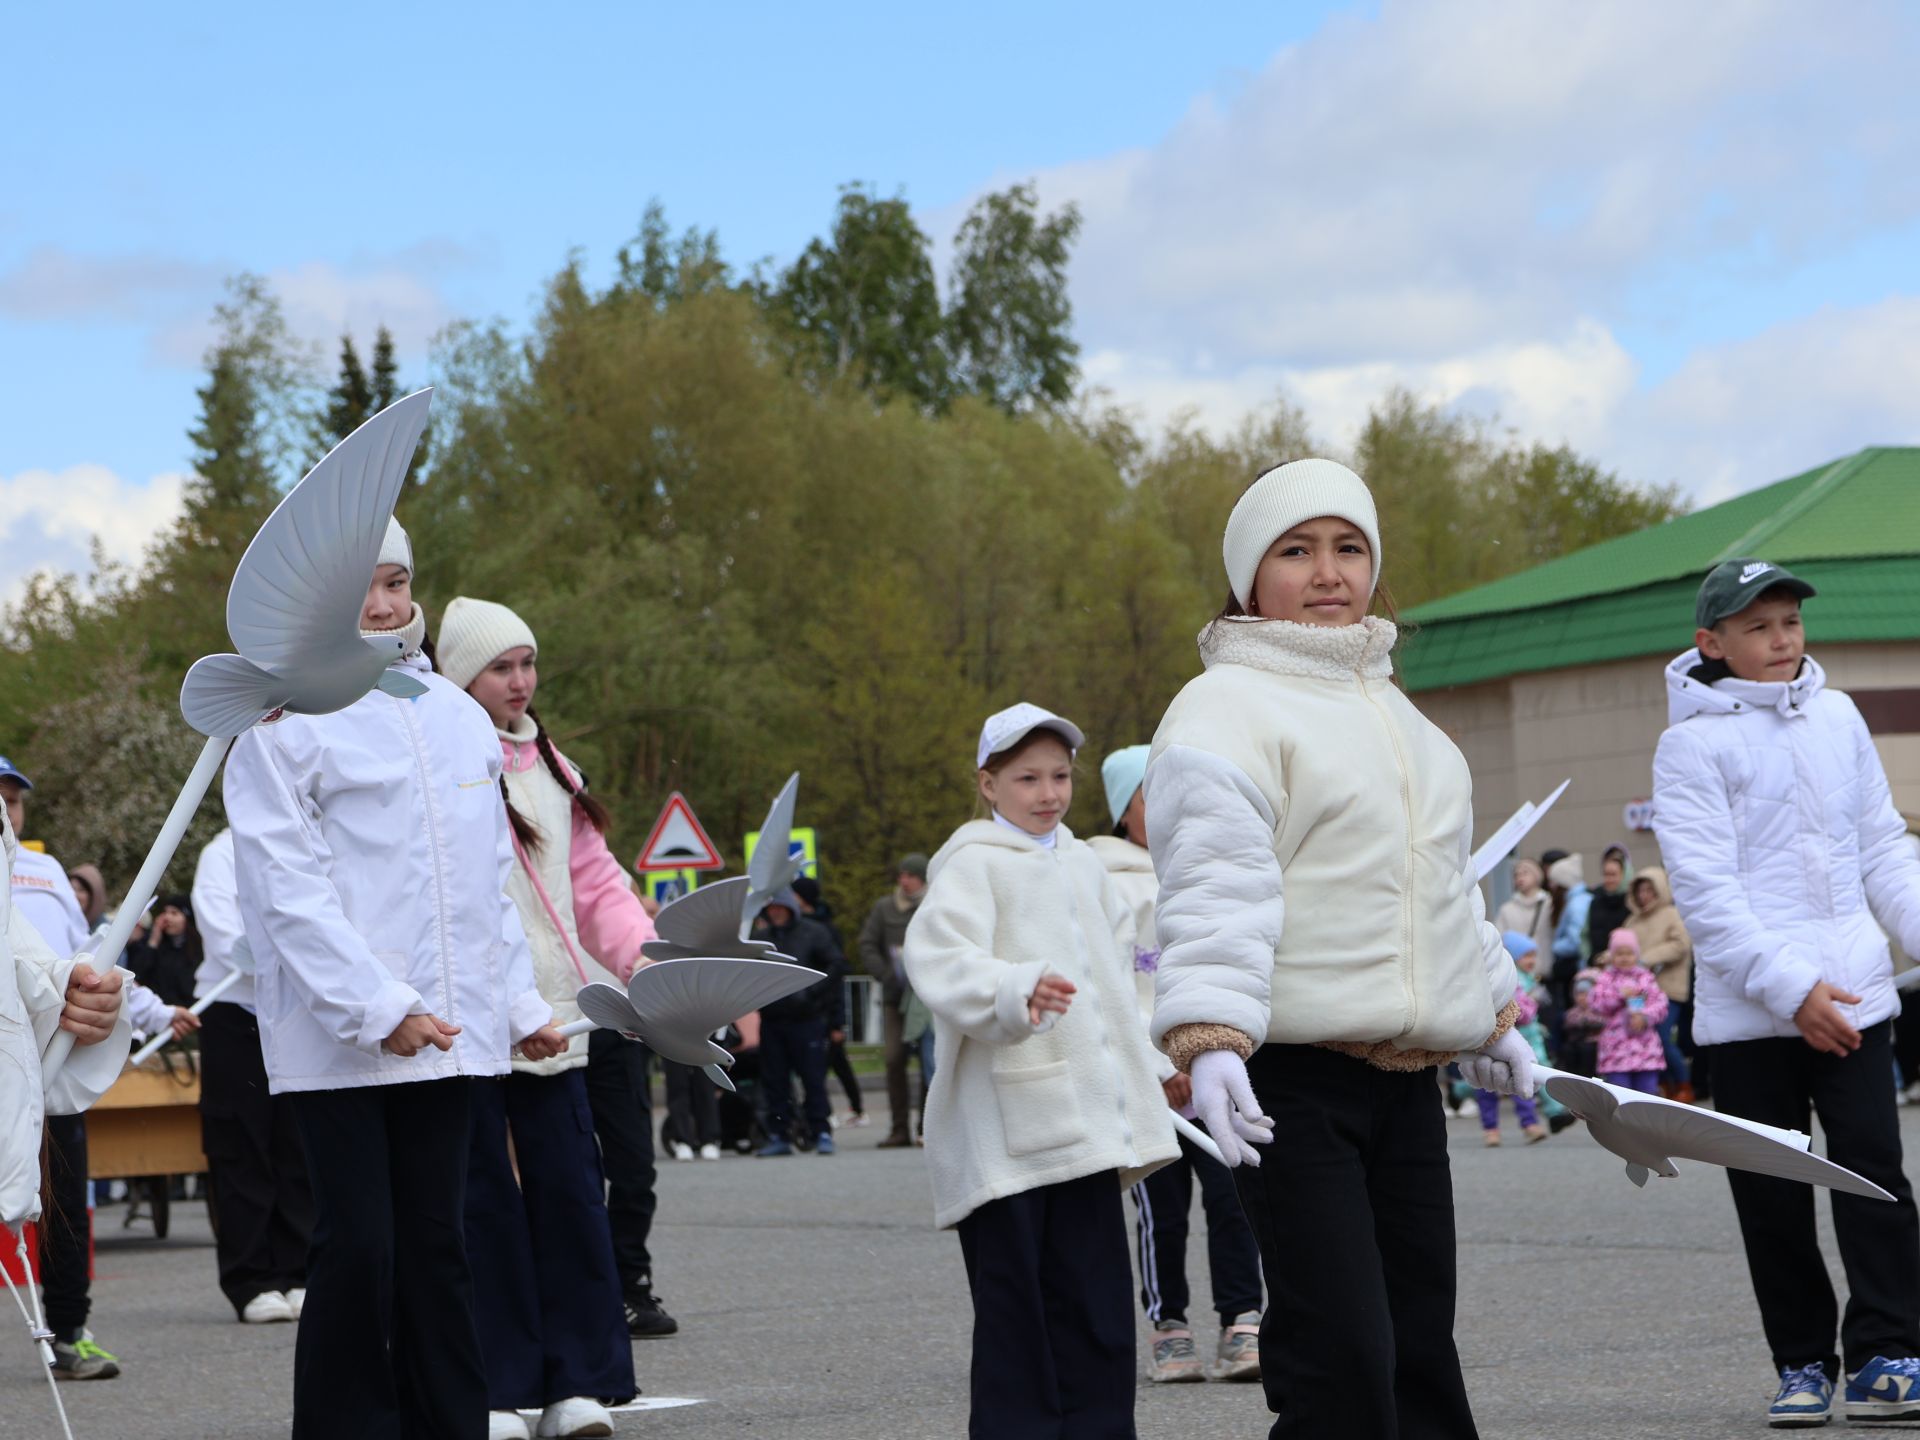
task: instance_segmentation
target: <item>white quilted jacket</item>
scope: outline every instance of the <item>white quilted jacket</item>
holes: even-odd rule
[[[1710,685],[1689,677],[1702,658],[1691,650],[1667,666],[1670,723],[1659,744],[1654,765],[1655,825],[1677,905],[1695,946],[1697,977],[1693,1031],[1700,1044],[1799,1034],[1791,1017],[1821,978],[1862,998],[1846,1012],[1857,1027],[1874,1024],[1899,1011],[1884,925],[1911,954],[1920,942],[1920,872],[1867,728],[1849,697],[1825,687],[1823,671],[1808,657],[1794,682],[1753,683],[1731,678]]]

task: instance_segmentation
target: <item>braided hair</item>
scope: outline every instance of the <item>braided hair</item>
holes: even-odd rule
[[[589,793],[584,777],[576,779],[573,771],[561,759],[534,708],[529,704],[526,714],[534,723],[536,748],[548,771],[595,828],[604,834],[610,823],[610,815],[603,803]],[[507,798],[507,808],[510,820],[523,847],[530,853],[536,852],[543,842],[538,827],[518,813]],[[504,775],[501,781],[503,800],[507,797]]]

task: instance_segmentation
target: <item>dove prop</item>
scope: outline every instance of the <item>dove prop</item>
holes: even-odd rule
[[[768,902],[791,885],[804,869],[805,859],[791,855],[791,835],[797,799],[798,773],[793,773],[776,797],[760,830],[754,854],[747,867],[747,878],[751,883],[741,908],[741,935]]]
[[[190,725],[209,738],[96,953],[111,958],[123,953],[135,922],[154,893],[236,736],[278,709],[307,714],[329,714],[352,704],[374,688],[403,698],[425,693],[420,681],[387,667],[400,658],[405,644],[397,635],[362,639],[358,621],[389,521],[427,418],[433,392],[429,388],[405,397],[373,416],[338,444],[281,500],[243,554],[228,594],[228,632],[240,654],[205,657],[191,667],[181,690],[181,710]],[[53,1039],[48,1059],[63,1060],[75,1038],[64,1030]]]
[[[1526,802],[1473,853],[1472,860],[1477,881],[1484,880],[1501,861],[1505,859],[1532,830],[1571,785],[1570,777],[1540,803]]]
[[[1643,1188],[1651,1174],[1674,1179],[1679,1173],[1673,1159],[1688,1159],[1828,1188],[1857,1196],[1890,1201],[1896,1197],[1859,1175],[1811,1152],[1808,1134],[1765,1125],[1541,1066],[1535,1068],[1547,1092],[1583,1121],[1600,1144],[1626,1161],[1626,1176]]]

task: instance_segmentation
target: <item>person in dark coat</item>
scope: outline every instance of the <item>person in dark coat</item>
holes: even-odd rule
[[[153,927],[142,942],[129,946],[126,963],[137,981],[155,992],[169,1006],[191,1006],[194,1002],[195,975],[204,957],[202,938],[194,924],[190,899],[185,895],[175,894],[162,897],[154,913]]]
[[[827,1085],[827,1050],[831,1032],[845,1032],[845,960],[827,927],[802,915],[800,900],[788,889],[764,908],[754,937],[772,944],[777,952],[821,973],[821,981],[761,1009],[760,1065],[767,1112],[768,1143],[756,1153],[763,1158],[792,1154],[792,1076],[797,1069],[803,1087],[805,1123],[819,1154],[832,1155],[835,1149],[830,1127]]]
[[[846,1050],[847,1030],[843,1028],[829,1031],[827,1059],[830,1071],[839,1081],[847,1097],[849,1110],[840,1123],[863,1128],[870,1122],[865,1111],[862,1088]],[[824,897],[818,880],[810,876],[802,876],[793,881],[792,890],[800,902],[802,915],[825,927],[844,960],[846,950],[844,936],[833,920],[834,911]]]
[[[921,1025],[930,1042],[924,1047],[906,1040],[906,1012],[910,997],[902,956],[906,931],[926,891],[927,856],[918,853],[905,856],[896,867],[896,888],[875,903],[862,928],[858,943],[863,969],[881,984],[884,1055],[891,1122],[889,1133],[877,1148],[912,1148],[909,1058],[918,1056],[921,1061],[920,1103],[923,1113],[931,1048],[929,1026]]]
[[[1587,942],[1589,958],[1604,956],[1609,949],[1614,931],[1628,926],[1632,915],[1631,899],[1628,884],[1628,853],[1622,845],[1609,846],[1603,857],[1601,885],[1593,891],[1588,916]]]

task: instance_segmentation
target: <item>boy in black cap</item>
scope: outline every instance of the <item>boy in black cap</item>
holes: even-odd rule
[[[1920,1220],[1905,1173],[1891,1076],[1890,1018],[1898,1009],[1885,930],[1910,950],[1920,941],[1920,874],[1876,751],[1857,709],[1806,653],[1799,605],[1815,588],[1776,564],[1743,558],[1719,565],[1703,582],[1696,605],[1696,646],[1667,667],[1670,719],[1655,760],[1655,823],[1675,898],[1696,949],[1695,1041],[1711,1050],[1715,1099],[1723,1113],[1805,1131],[1818,1113],[1832,1159],[1888,1189],[1895,1204],[1834,1194],[1832,1217],[1850,1292],[1842,1319],[1817,1242],[1812,1189],[1741,1171],[1728,1172],[1763,1324],[1782,1383],[1767,1419],[1776,1428],[1818,1426],[1828,1421],[1842,1376],[1849,1421],[1920,1420]],[[1844,1358],[1833,1353],[1837,1325]]]

